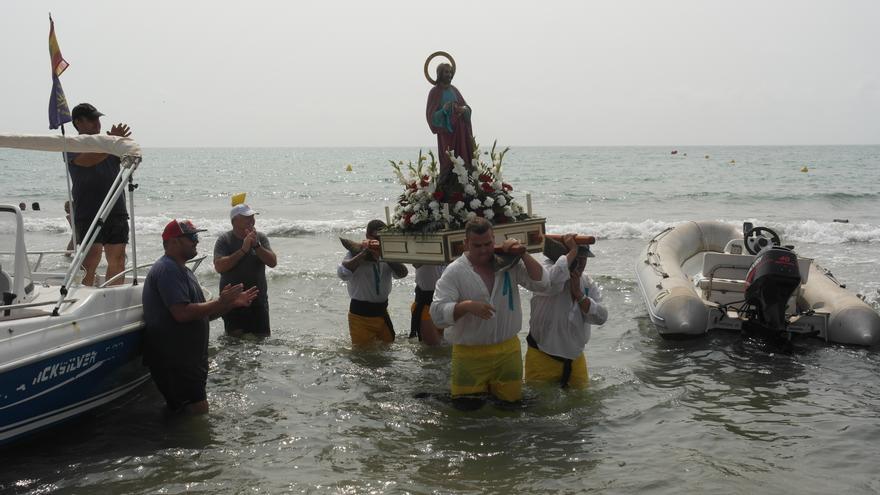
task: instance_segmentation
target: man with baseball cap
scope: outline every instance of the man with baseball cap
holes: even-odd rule
[[[72,191],[74,218],[73,223],[77,242],[81,243],[120,170],[120,157],[102,153],[67,153],[68,168],[72,183]],[[83,279],[83,285],[95,285],[95,274],[103,249],[107,262],[106,280],[125,270],[125,250],[129,236],[128,214],[125,204],[124,192],[114,204],[107,219],[103,224],[96,240],[83,262],[86,273]],[[72,122],[79,134],[97,135],[101,132],[100,117],[104,115],[89,103],[80,103],[71,112]],[[126,124],[120,123],[111,127],[107,135],[126,137],[131,135],[130,129]],[[125,281],[121,276],[114,284],[121,284]]]
[[[266,267],[275,267],[277,263],[277,256],[272,250],[267,236],[255,230],[255,217],[258,213],[244,203],[233,207],[230,213],[232,229],[219,236],[214,246],[214,268],[220,275],[220,287],[230,284],[242,284],[246,288],[257,287],[260,296],[248,307],[236,309],[223,316],[225,331],[231,335],[240,336],[246,333],[251,333],[261,336],[268,336],[270,332],[270,324],[267,292]]]
[[[195,227],[189,220],[179,221],[175,219],[167,224],[162,235],[165,254],[153,264],[145,280],[142,299],[146,327],[144,342],[144,363],[149,367],[156,386],[165,398],[168,407],[172,412],[207,413],[208,405],[205,389],[208,367],[209,320],[236,308],[247,307],[259,295],[256,287],[245,290],[241,284],[222,287],[218,298],[206,302],[200,284],[186,263],[197,255],[198,233],[205,231]]]
[[[587,245],[577,245],[574,234],[566,234],[560,243],[551,239],[545,239],[545,254],[544,267],[550,278],[550,289],[535,292],[531,300],[530,329],[527,339],[528,348],[525,359],[525,382],[530,383],[554,383],[563,388],[582,389],[588,386],[587,362],[583,351],[591,335],[591,324],[602,325],[607,319],[607,310],[604,306],[598,285],[584,272],[587,259],[594,256]]]

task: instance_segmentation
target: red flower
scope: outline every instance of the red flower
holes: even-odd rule
[[[483,191],[490,193],[494,191],[493,187],[488,182],[484,182],[480,184]]]
[[[444,196],[444,193],[441,191],[436,191],[433,195],[434,198],[438,201],[442,200]]]
[[[411,220],[413,216],[413,213],[406,213],[404,217],[404,221],[406,224],[410,224],[412,223]]]
[[[502,183],[502,189],[509,192],[513,190],[513,188],[510,184],[506,183]]]
[[[428,184],[429,183],[428,176],[423,176],[423,177],[420,182],[421,187],[426,187]]]
[[[479,175],[479,180],[482,182],[490,182],[492,181],[492,177],[488,174],[484,174],[486,173]]]
[[[460,192],[453,192],[451,195],[451,202],[456,203],[454,202],[463,201],[464,199],[464,194]]]
[[[413,191],[415,191],[419,188],[418,187],[416,182],[411,182],[413,183],[408,184],[407,188]]]

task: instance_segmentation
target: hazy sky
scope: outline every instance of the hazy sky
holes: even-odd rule
[[[458,69],[454,82],[473,109],[474,133],[483,145],[495,140],[509,145],[880,144],[880,1],[861,1],[710,1],[445,1],[193,1],[93,2],[0,0],[0,99],[3,109],[0,132],[49,133],[47,108],[51,85],[47,43],[49,11],[53,14],[62,53],[71,66],[60,78],[71,105],[88,100],[105,113],[104,123],[127,121],[143,146],[423,146],[435,142],[424,119],[426,96],[430,88],[421,71],[425,59],[432,51],[446,50],[455,57]]]

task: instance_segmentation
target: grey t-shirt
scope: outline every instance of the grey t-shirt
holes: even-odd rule
[[[177,304],[205,303],[204,295],[197,279],[190,269],[179,265],[174,259],[166,255],[158,259],[152,266],[143,285],[142,300],[146,328],[144,339],[144,363],[153,366],[181,366],[187,363],[192,366],[202,367],[207,370],[209,330],[209,322],[207,317],[189,322],[177,322],[170,311],[170,307]]]
[[[267,284],[265,272],[266,266],[255,253],[253,249],[245,254],[232,269],[220,275],[220,289],[229,284],[243,283],[245,290],[255,286],[259,289],[259,295],[252,305],[257,306],[268,306]],[[243,239],[238,239],[231,230],[220,235],[215,243],[214,252],[214,258],[230,256],[243,247]],[[271,250],[268,238],[262,233],[258,231],[257,235],[260,245]]]

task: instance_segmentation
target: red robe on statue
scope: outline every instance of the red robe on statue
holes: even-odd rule
[[[454,110],[447,111],[442,108],[449,101],[453,101],[456,106],[465,106],[466,102],[455,86],[450,85],[445,88],[435,84],[429,93],[427,101],[426,112],[427,121],[432,133],[437,135],[438,143],[438,155],[440,167],[440,181],[442,185],[452,169],[452,164],[447,151],[452,150],[454,154],[465,160],[466,166],[470,171],[475,147],[470,117],[471,113],[469,108],[458,116]]]

